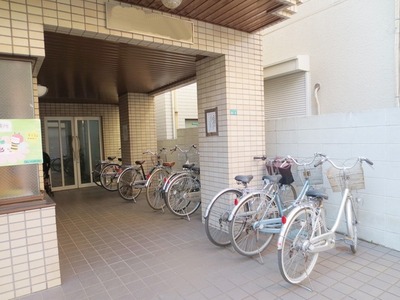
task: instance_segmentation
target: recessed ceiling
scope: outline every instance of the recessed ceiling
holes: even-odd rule
[[[48,93],[39,101],[48,102],[110,103],[117,104],[119,95],[129,93],[153,93],[180,82],[195,79],[196,67],[196,61],[204,57],[162,51],[114,42],[50,32],[45,32],[44,37],[46,55],[38,75],[38,83],[48,87]],[[280,12],[302,1],[299,0],[184,0],[177,9],[171,10],[162,5],[161,0],[123,0],[122,2],[144,7],[214,24],[246,32],[254,32],[286,19]]]
[[[45,45],[46,55],[38,76],[38,83],[48,88],[48,94],[39,100],[44,102],[113,103],[118,103],[118,96],[129,92],[140,93],[153,93],[159,89],[184,80],[194,79],[196,70],[195,63],[200,57],[146,48],[119,43],[49,32],[45,32]]]

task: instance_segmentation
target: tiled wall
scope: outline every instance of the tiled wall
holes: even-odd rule
[[[234,176],[241,174],[251,174],[260,180],[261,172],[256,161],[252,160],[254,155],[264,155],[265,142],[264,127],[264,106],[261,61],[261,53],[260,40],[255,36],[253,39],[249,38],[246,43],[238,47],[238,51],[245,51],[246,55],[239,57],[227,55],[214,59],[210,58],[198,62],[197,71],[198,104],[199,118],[199,142],[202,188],[202,204],[203,210],[217,192],[226,187],[235,185]],[[206,136],[205,123],[205,110],[218,108],[218,136]]]
[[[0,299],[10,299],[28,294],[61,284],[58,251],[57,234],[55,212],[55,206],[39,209],[22,212],[12,213],[4,215],[0,215]]]
[[[157,144],[155,119],[154,98],[145,94],[135,94],[131,93],[120,97],[120,109],[122,141],[122,155],[124,164],[133,164],[137,160],[146,160],[145,170],[149,169],[151,160],[149,156],[144,156],[143,153],[147,150],[154,152],[157,150]]]
[[[375,162],[372,168],[365,164],[364,171],[366,189],[358,192],[362,200],[359,206],[359,220],[358,233],[360,238],[395,249],[400,251],[400,203],[399,199],[400,191],[400,156],[400,109],[393,108],[354,113],[342,113],[267,121],[266,143],[267,155],[272,156],[289,154],[295,157],[310,157],[316,152],[321,152],[326,154],[334,160],[339,162],[349,158],[364,156]],[[324,185],[329,195],[329,200],[325,202],[328,218],[331,224],[337,211],[341,193],[332,193],[326,177]],[[340,230],[345,231],[342,225]]]
[[[119,114],[119,109],[118,105],[106,104],[85,104],[63,103],[42,103],[39,105],[40,117],[44,125],[44,117],[101,117],[104,151],[104,158],[111,156],[120,156],[120,151],[121,145],[120,141]],[[42,125],[43,146],[45,144],[44,129]]]

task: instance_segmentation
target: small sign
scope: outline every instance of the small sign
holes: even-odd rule
[[[230,115],[237,115],[237,109],[231,109],[230,111]]]
[[[217,136],[218,134],[218,112],[217,108],[215,108],[211,109],[205,110],[205,118],[206,132],[206,136]]]

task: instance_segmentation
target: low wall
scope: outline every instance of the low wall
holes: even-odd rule
[[[400,250],[400,111],[396,108],[353,113],[342,113],[284,119],[266,121],[266,154],[270,156],[290,154],[294,157],[310,157],[316,152],[324,153],[334,160],[339,161],[360,156],[367,157],[375,163],[372,168],[365,164],[364,170],[366,189],[358,191],[358,196],[362,199],[359,206],[359,221],[358,232],[361,239],[382,245],[393,249]],[[337,211],[341,193],[333,193],[325,175],[324,186],[329,195],[329,199],[325,204],[328,220],[332,224]],[[324,174],[329,166],[327,163],[324,167]],[[340,226],[339,230],[344,231],[344,227]]]

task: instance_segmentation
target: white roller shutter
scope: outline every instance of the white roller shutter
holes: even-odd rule
[[[265,115],[266,119],[270,119],[283,118],[297,116],[303,116],[307,115],[307,99],[306,72],[296,72],[296,73],[285,75],[270,79],[266,79],[264,82],[265,110]]]

